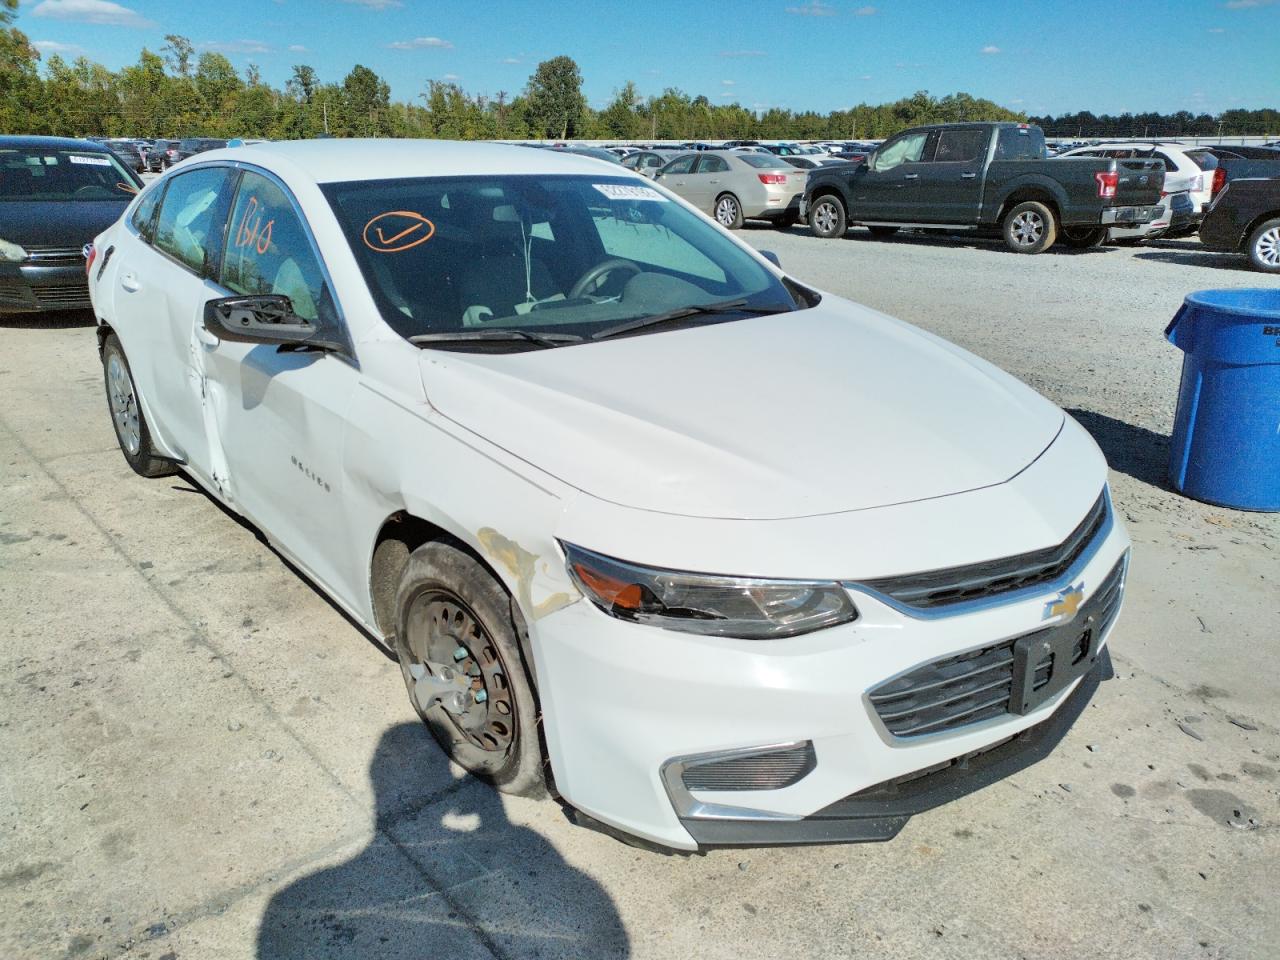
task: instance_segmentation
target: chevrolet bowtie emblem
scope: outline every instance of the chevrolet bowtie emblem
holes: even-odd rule
[[[1068,587],[1059,592],[1056,598],[1046,603],[1043,619],[1048,619],[1056,617],[1070,617],[1074,615],[1082,602],[1084,585],[1083,582],[1077,585]]]

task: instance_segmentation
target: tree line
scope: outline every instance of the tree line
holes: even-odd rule
[[[357,63],[340,82],[322,81],[311,65],[296,64],[282,90],[264,82],[256,64],[239,73],[223,53],[197,50],[189,39],[173,33],[158,52],[143,48],[137,63],[114,71],[81,55],[71,63],[55,53],[44,60],[23,34],[10,25],[18,0],[0,0],[0,132],[75,136],[180,137],[195,136],[288,139],[319,137],[419,137],[461,139],[594,139],[623,141],[719,139],[879,139],[916,124],[978,120],[1027,120],[1026,115],[962,92],[937,98],[924,91],[888,104],[865,105],[824,113],[773,108],[757,112],[738,103],[722,104],[672,88],[645,97],[628,81],[601,110],[592,109],[583,95],[581,70],[569,56],[558,56],[539,64],[521,92],[473,95],[453,83],[430,80],[415,101],[392,101],[388,84],[371,68]],[[1280,128],[1276,111],[1229,111],[1219,117],[1151,114],[1095,117],[1091,114],[1035,118],[1051,136],[1141,135],[1140,125],[1154,135],[1195,134],[1260,132]]]

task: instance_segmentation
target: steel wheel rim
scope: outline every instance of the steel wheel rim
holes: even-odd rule
[[[831,203],[821,203],[815,209],[813,215],[816,225],[821,232],[827,233],[831,232],[835,229],[836,221],[835,209]]]
[[[409,662],[402,658],[401,666],[408,681],[414,664],[430,668],[429,664],[445,665],[469,679],[467,711],[461,716],[436,708],[470,744],[488,753],[506,753],[514,745],[516,728],[516,709],[508,672],[496,643],[469,605],[450,590],[434,589],[419,594],[412,602],[407,619],[405,646]],[[409,682],[410,695],[416,699],[414,684]]]
[[[732,198],[726,197],[720,200],[717,205],[717,218],[722,225],[729,226],[733,224],[737,218],[737,206]]]
[[[1031,211],[1024,211],[1015,217],[1012,224],[1011,233],[1015,242],[1021,246],[1031,246],[1040,240],[1044,232],[1044,222],[1040,215]]]
[[[1280,227],[1274,227],[1261,234],[1255,245],[1255,254],[1258,260],[1268,267],[1280,267]]]
[[[127,370],[117,354],[112,353],[108,359],[107,376],[107,388],[109,404],[118,438],[129,455],[137,455],[140,449],[140,425],[136,398],[131,379]]]

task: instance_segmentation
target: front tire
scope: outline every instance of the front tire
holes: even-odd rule
[[[1056,238],[1056,225],[1052,211],[1045,205],[1036,201],[1026,201],[1015,206],[1008,212],[1002,224],[1002,233],[1005,244],[1013,252],[1023,254],[1038,254],[1052,246]]]
[[[1246,245],[1249,260],[1254,269],[1273,274],[1280,273],[1280,218],[1275,218],[1259,225],[1251,234]]]
[[[742,228],[744,220],[738,199],[732,194],[726,193],[717,198],[714,209],[715,218],[720,225],[728,229],[734,230]]]
[[[107,403],[120,449],[130,467],[141,476],[155,478],[173,474],[176,470],[174,462],[156,455],[147,421],[138,401],[138,394],[127,359],[116,335],[112,332],[104,339],[102,357]]]
[[[446,754],[470,773],[494,785],[500,792],[529,797],[546,796],[538,710],[521,652],[511,597],[478,561],[454,541],[432,541],[410,553],[397,593],[394,645],[412,705]],[[441,704],[421,704],[416,685],[425,670],[439,677],[441,665],[455,675],[466,710],[451,713]]]
[[[846,231],[847,224],[846,215],[843,205],[836,197],[828,194],[817,198],[808,211],[808,222],[810,230],[815,236],[825,239],[842,237]]]

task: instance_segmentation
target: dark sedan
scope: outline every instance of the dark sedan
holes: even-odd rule
[[[1213,249],[1246,254],[1254,268],[1267,273],[1280,274],[1280,179],[1239,179],[1230,181],[1214,201],[1200,226],[1200,239],[1205,246]]]
[[[88,141],[61,138],[0,136],[0,314],[88,308],[90,304],[82,248],[119,217],[143,183],[108,147]]]

